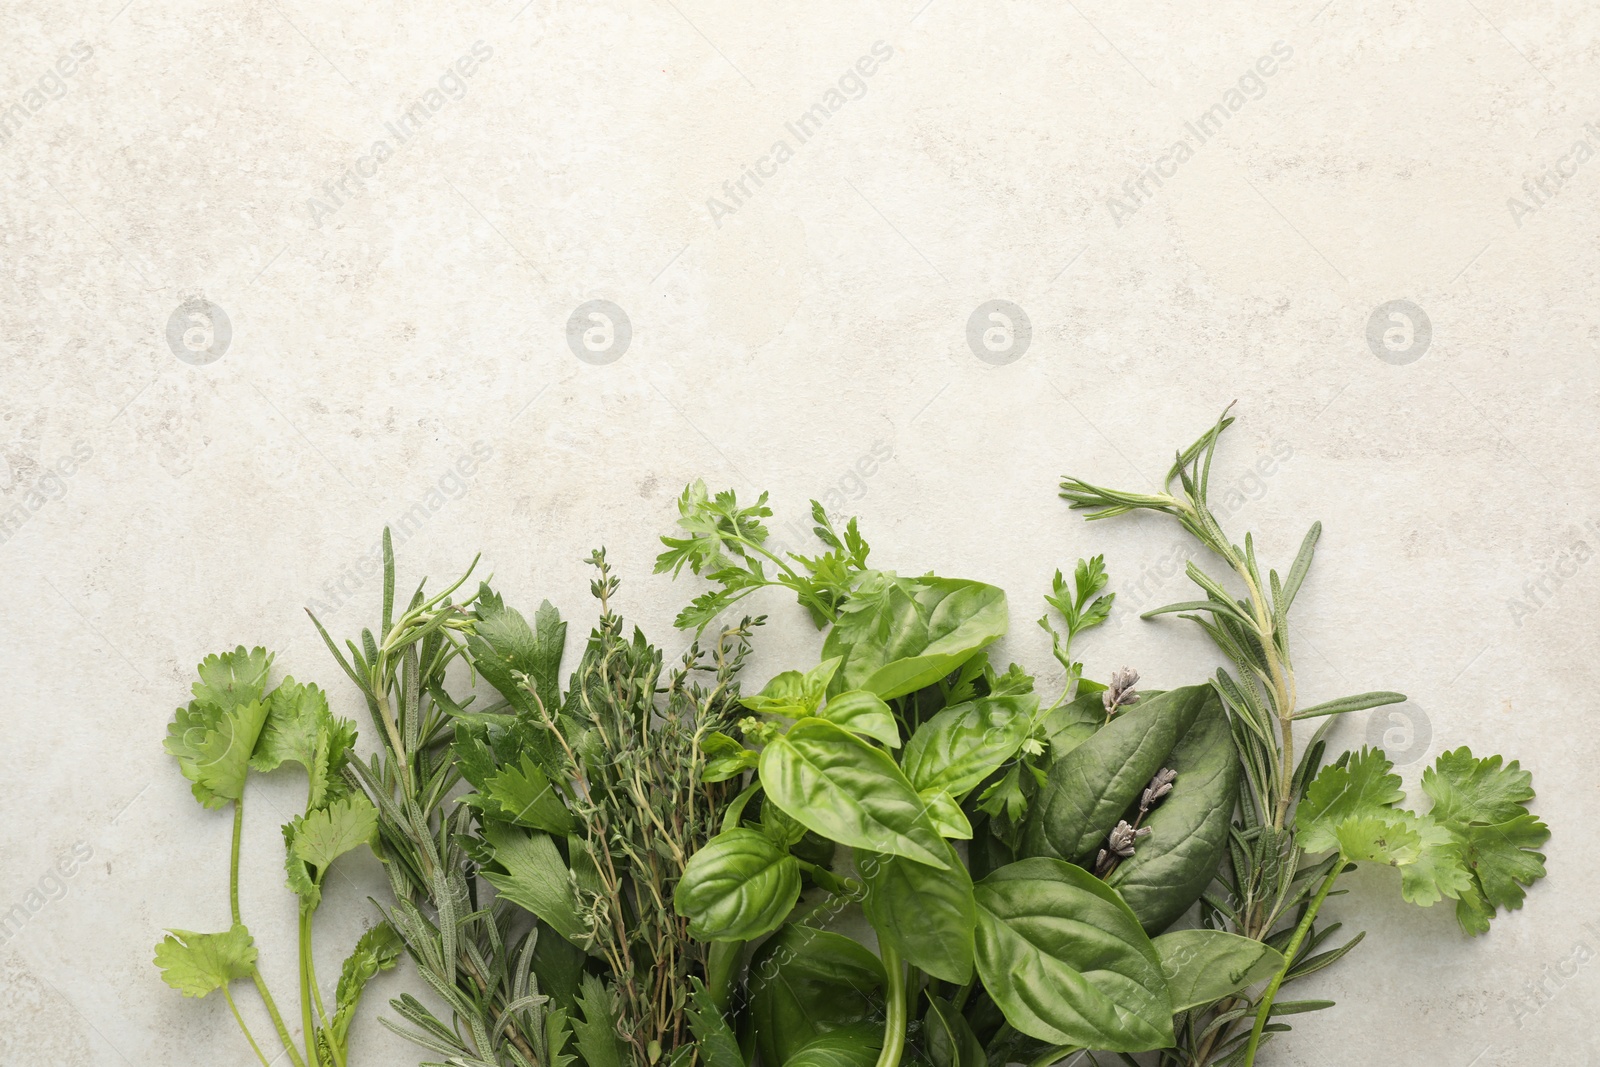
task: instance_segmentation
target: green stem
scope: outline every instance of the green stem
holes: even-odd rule
[[[1032,1062],[1031,1067],[1050,1067],[1065,1057],[1074,1053],[1082,1051],[1082,1046],[1065,1045],[1053,1048],[1045,1052]]]
[[[709,947],[707,961],[707,988],[713,1003],[719,1012],[726,1016],[732,1001],[733,991],[743,959],[746,941],[714,942]]]
[[[906,985],[904,969],[897,952],[888,943],[881,943],[880,956],[887,976],[886,1003],[886,1017],[883,1046],[875,1067],[898,1067],[903,1051],[907,1022]]]
[[[233,924],[242,924],[239,897],[239,879],[242,827],[243,802],[242,798],[235,800],[230,862],[230,904]]]
[[[264,1067],[270,1067],[270,1063],[265,1056],[239,1013],[236,1003],[232,997],[228,987],[225,983],[222,987],[223,994],[236,1021],[251,1047]]]
[[[782,559],[759,544],[739,538],[739,542],[748,548],[757,552],[771,561],[783,570],[785,574],[795,582],[796,586],[788,587],[798,592],[798,587],[803,581],[796,571]],[[812,606],[831,623],[837,623],[838,614],[812,595],[801,593]]]
[[[1285,962],[1264,993],[1251,1032],[1242,1067],[1253,1067],[1257,1050],[1276,995],[1288,972],[1302,943],[1336,879],[1345,866],[1343,862],[1336,862],[1327,875],[1284,951]]]
[[[313,912],[307,909],[301,920],[304,928],[303,941],[304,964],[309,981],[318,1015],[324,1027],[331,1025],[331,1020],[326,1010],[315,971],[313,945]]]
[[[294,1067],[306,1067],[306,1064],[295,1047],[288,1030],[258,968],[252,967],[251,976],[273,1022],[281,1042],[288,1053]]]
[[[299,923],[299,961],[300,995],[302,1014],[303,1037],[305,1044],[307,1062],[314,1065],[321,1063],[316,1051],[316,1030],[313,1017],[311,995],[315,984],[310,972],[310,947],[309,910],[301,908]]]

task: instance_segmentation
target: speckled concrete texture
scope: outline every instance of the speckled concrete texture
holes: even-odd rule
[[[1382,1063],[1488,1067],[1600,1064],[1600,908],[1595,902],[1600,473],[1594,464],[1600,344],[1600,6],[1568,0],[981,2],[742,4],[714,0],[405,2],[9,0],[0,9],[0,555],[5,737],[0,772],[0,1065],[240,1065],[250,1058],[220,999],[185,1000],[163,986],[149,959],[162,928],[225,925],[228,818],[199,809],[159,742],[203,655],[242,642],[277,649],[279,669],[329,686],[343,714],[366,718],[301,611],[319,603],[338,634],[371,624],[379,593],[368,558],[384,522],[405,522],[402,573],[451,577],[479,550],[511,600],[553,599],[583,630],[592,613],[582,556],[604,543],[623,576],[622,607],[670,646],[672,612],[696,587],[649,574],[677,492],[691,478],[773,495],[780,538],[811,496],[860,518],[884,566],[992,580],[1012,595],[1011,656],[1048,675],[1047,638],[1032,623],[1053,570],[1102,551],[1128,609],[1187,596],[1175,530],[1145,518],[1085,525],[1054,496],[1061,473],[1141,488],[1231,400],[1240,418],[1219,457],[1232,528],[1283,567],[1312,519],[1327,526],[1317,565],[1295,609],[1301,690],[1309,702],[1381,687],[1408,692],[1409,705],[1342,723],[1336,742],[1386,741],[1413,787],[1427,760],[1461,743],[1522,758],[1553,831],[1547,880],[1486,938],[1466,940],[1447,909],[1402,905],[1393,872],[1361,872],[1329,908],[1367,941],[1296,994],[1339,1001],[1270,1047],[1273,1067]],[[295,926],[277,832],[302,788],[287,775],[250,794],[243,907],[274,985],[292,988]],[[1182,622],[1139,623],[1130,609],[1083,646],[1092,674],[1132,663],[1159,686],[1194,681],[1216,666],[1209,646]],[[321,914],[325,976],[386,887],[375,861],[349,859]],[[387,997],[418,986],[405,969],[380,981],[355,1029],[353,1067],[421,1059],[375,1020]],[[813,653],[816,639],[793,606],[773,597],[753,681]]]

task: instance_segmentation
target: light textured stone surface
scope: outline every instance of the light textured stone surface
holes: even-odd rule
[[[244,1064],[249,1056],[219,999],[181,1000],[149,964],[161,927],[217,928],[225,922],[227,817],[199,810],[159,742],[201,656],[241,642],[276,648],[280,669],[330,685],[346,715],[363,716],[300,609],[345,582],[331,626],[352,635],[374,615],[378,586],[357,569],[384,524],[421,503],[428,518],[400,550],[405,573],[450,577],[479,549],[509,597],[550,598],[581,624],[591,616],[581,556],[603,543],[624,575],[623,607],[660,638],[693,585],[650,576],[651,558],[687,479],[772,492],[780,529],[815,495],[860,517],[885,566],[987,579],[1009,590],[1016,615],[1006,652],[1045,673],[1048,646],[1032,621],[1054,568],[1102,551],[1127,605],[1182,597],[1171,528],[1142,519],[1085,526],[1053,494],[1062,472],[1142,487],[1231,400],[1239,403],[1217,477],[1240,490],[1232,522],[1282,567],[1313,518],[1328,531],[1297,612],[1301,687],[1308,700],[1391,687],[1413,696],[1391,733],[1409,782],[1446,746],[1508,751],[1533,770],[1553,838],[1547,880],[1485,939],[1464,939],[1448,910],[1403,906],[1391,872],[1361,873],[1329,908],[1368,940],[1297,994],[1339,1000],[1272,1047],[1271,1064],[1583,1065],[1600,1062],[1596,802],[1597,383],[1600,160],[1577,166],[1576,140],[1600,147],[1600,8],[1579,2],[1007,3],[468,3],[9,1],[0,12],[8,138],[0,143],[0,414],[5,728],[0,906],[40,904],[0,948],[0,1061],[7,1066]],[[282,880],[277,825],[299,800],[288,779],[251,794],[243,904],[281,998],[293,987],[293,910]],[[1136,664],[1151,684],[1182,684],[1214,667],[1212,651],[1183,623],[1140,623],[1128,612],[1083,647],[1093,673]],[[322,913],[326,976],[384,888],[375,862],[349,860]],[[632,343],[608,366],[579,361],[565,342],[569,314],[597,297],[626,309]],[[1033,339],[1020,360],[991,366],[968,348],[968,316],[997,298],[1025,309]],[[1365,336],[1373,309],[1402,298],[1426,310],[1432,344],[1406,366],[1378,359]],[[214,363],[166,340],[169,317],[198,298],[225,310],[232,340]],[[792,606],[772,598],[756,678],[809,654],[816,640]],[[402,144],[389,128],[473,48],[489,54]],[[788,128],[877,46],[875,72],[802,143]],[[357,1026],[355,1067],[417,1061],[367,1010]],[[785,140],[786,160],[736,205],[723,190]],[[1186,127],[1245,78],[1244,91],[1203,145]],[[1125,209],[1109,202],[1158,162],[1171,175]],[[1386,727],[1361,715],[1333,736],[1353,746]],[[1577,173],[1534,198],[1521,187],[1559,164]],[[76,843],[92,857],[59,883],[49,871]],[[449,473],[475,447],[490,454],[469,479]],[[370,1008],[414,980],[381,981]],[[1244,474],[1277,449],[1270,477]]]

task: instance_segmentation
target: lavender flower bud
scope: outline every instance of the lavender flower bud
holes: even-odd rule
[[[1113,673],[1110,685],[1102,694],[1103,707],[1108,718],[1114,714],[1120,707],[1136,703],[1140,697],[1133,687],[1139,681],[1139,673],[1124,666]]]

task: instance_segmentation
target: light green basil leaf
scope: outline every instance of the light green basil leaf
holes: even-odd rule
[[[822,702],[830,681],[839,667],[840,659],[836,657],[826,659],[806,673],[793,670],[783,672],[772,678],[759,694],[743,698],[741,702],[745,707],[758,713],[798,719],[812,715]]]
[[[1060,860],[1037,858],[1016,862],[989,875],[975,887],[977,910],[976,963],[984,985],[1013,1028],[1045,1042],[1132,1053],[1169,1047],[1174,1039],[1171,1004],[1159,957],[1131,911],[1110,887],[1086,872]]]
[[[976,917],[973,885],[965,867],[948,843],[944,843],[947,870],[939,870],[905,858],[858,851],[855,865],[867,889],[863,910],[881,939],[893,945],[906,960],[935,977],[960,985],[971,978]]]
[[[689,934],[704,941],[748,941],[765,935],[778,927],[798,900],[801,888],[798,861],[762,833],[740,827],[720,833],[692,855],[673,896],[676,912],[690,919]]]
[[[873,693],[862,690],[852,690],[832,696],[817,715],[855,733],[865,735],[881,742],[889,748],[899,748],[901,744],[900,731],[892,712],[884,700]]]
[[[701,749],[707,759],[700,778],[703,782],[712,783],[724,781],[736,777],[744,771],[755,767],[759,760],[759,753],[746,748],[737,740],[721,732],[712,732],[701,741]]]
[[[809,829],[844,845],[905,856],[939,867],[945,866],[944,841],[926,814],[924,803],[889,755],[825,719],[804,718],[766,747],[760,759],[760,778],[768,799]]]
[[[1284,958],[1277,950],[1261,942],[1223,931],[1192,929],[1171,932],[1153,939],[1166,979],[1174,1013],[1214,1003],[1271,977],[1284,965]]]
[[[938,788],[960,799],[1016,754],[1029,735],[1039,701],[1034,694],[996,698],[983,698],[943,709],[921,725],[908,742],[901,761],[902,768],[919,793]]]
[[[1178,773],[1172,790],[1143,821],[1152,833],[1138,840],[1133,857],[1124,860],[1106,880],[1119,892],[1149,933],[1159,933],[1180,917],[1205,892],[1226,852],[1232,816],[1237,802],[1240,769],[1230,727],[1218,700],[1206,700],[1191,726],[1163,765]]]
[[[979,582],[937,578],[903,579],[881,574],[876,585],[856,591],[824,641],[823,656],[841,658],[842,665],[832,684],[833,690],[866,689],[886,699],[902,696],[940,680],[1006,632],[1009,622],[1004,591]]]
[[[970,822],[958,803],[943,789],[929,789],[918,794],[923,799],[929,817],[935,827],[942,836],[949,839],[970,840],[973,834]]]

